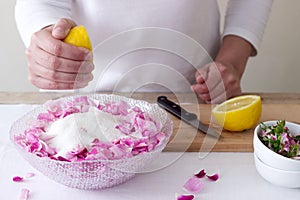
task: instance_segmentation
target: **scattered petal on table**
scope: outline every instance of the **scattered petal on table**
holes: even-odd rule
[[[177,197],[177,200],[193,200],[194,199],[194,195],[181,195]]]
[[[219,178],[219,176],[216,172],[216,174],[209,176],[211,175],[206,175],[207,177],[208,178],[213,181],[217,181]]]
[[[24,188],[21,190],[21,194],[19,200],[28,200],[29,199],[29,195],[30,191],[28,189]]]
[[[197,193],[201,191],[203,189],[204,185],[199,178],[196,177],[194,176],[188,180],[184,185],[183,188],[187,190],[189,192],[193,193]]]
[[[196,174],[194,175],[198,178],[203,178],[206,174],[205,170],[203,169]]]
[[[35,173],[30,172],[26,174],[25,178],[30,178],[36,175],[35,174]]]
[[[19,182],[23,181],[23,177],[18,176],[14,176],[13,179],[14,182]]]

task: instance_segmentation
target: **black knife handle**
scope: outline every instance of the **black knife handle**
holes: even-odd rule
[[[168,99],[166,96],[160,96],[157,98],[157,102],[159,106],[165,109],[169,112],[171,113],[180,119],[187,121],[188,121],[192,120],[197,119],[197,115],[193,113],[191,113],[182,108],[181,106],[169,100]]]

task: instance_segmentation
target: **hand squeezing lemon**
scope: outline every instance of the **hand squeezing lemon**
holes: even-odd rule
[[[76,26],[71,29],[68,34],[64,40],[64,42],[68,43],[69,44],[75,45],[75,46],[87,48],[87,49],[92,50],[92,46],[88,33],[83,25],[78,25],[80,26]]]
[[[223,128],[230,131],[243,131],[251,128],[258,123],[261,115],[262,110],[261,99],[259,96],[253,95],[245,95],[243,96],[239,96],[228,100],[220,104],[213,108],[212,113],[216,121],[221,125],[223,125]]]

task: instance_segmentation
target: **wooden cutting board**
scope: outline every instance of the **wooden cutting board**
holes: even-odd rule
[[[174,130],[173,134],[169,143],[165,149],[165,151],[188,151],[197,152],[201,151],[206,152],[210,151],[219,152],[253,152],[253,140],[254,126],[252,129],[242,132],[231,132],[223,130],[220,138],[216,139],[212,137],[206,135],[201,132],[197,132],[194,128],[186,124],[180,120],[171,115],[170,116],[174,124]],[[281,119],[297,123],[300,123],[300,104],[263,104],[262,115],[259,121],[277,120]],[[203,104],[199,105],[183,105],[184,108],[190,112],[199,113],[198,117],[203,123],[208,124],[210,123],[212,105]]]
[[[253,146],[252,144],[254,127],[248,131],[234,133],[226,131],[222,131],[222,136],[217,140],[207,136],[200,132],[198,132],[192,127],[182,122],[171,115],[170,116],[174,124],[174,131],[171,139],[165,150],[166,151],[197,151],[195,152],[204,151],[227,152],[253,152]],[[263,104],[263,112],[260,121],[275,120],[282,119],[293,122],[300,123],[300,93],[257,93],[255,94],[261,96]],[[60,93],[54,92],[50,93],[28,92],[0,92],[0,104],[16,104],[20,103],[31,104],[40,104],[45,102],[48,100],[62,97],[72,95],[72,93]],[[164,95],[176,102],[177,97],[178,95],[183,102],[194,102],[189,100],[189,94],[180,94],[175,96],[168,93],[138,93],[131,95],[122,94],[122,95],[155,103],[157,96]],[[181,105],[190,112],[199,113],[198,116],[203,123],[208,124],[210,123],[212,105],[204,104],[195,105],[189,104],[191,105]],[[194,98],[194,93],[191,97]]]

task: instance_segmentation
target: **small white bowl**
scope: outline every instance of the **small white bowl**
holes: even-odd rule
[[[271,183],[282,187],[291,188],[300,188],[300,171],[294,171],[282,170],[271,167],[261,161],[255,153],[254,154],[254,159],[256,168],[260,175],[266,180]]]
[[[273,151],[266,146],[262,143],[258,136],[258,133],[262,131],[260,127],[260,125],[259,125],[255,128],[254,133],[253,143],[254,147],[254,151],[260,160],[262,161],[273,168],[284,170],[299,171],[300,174],[300,160],[297,160],[290,158],[285,157]],[[300,125],[290,122],[286,122],[285,126],[286,125],[289,128],[290,132],[295,134],[300,133]],[[277,121],[267,121],[263,123],[267,126],[275,125]]]

